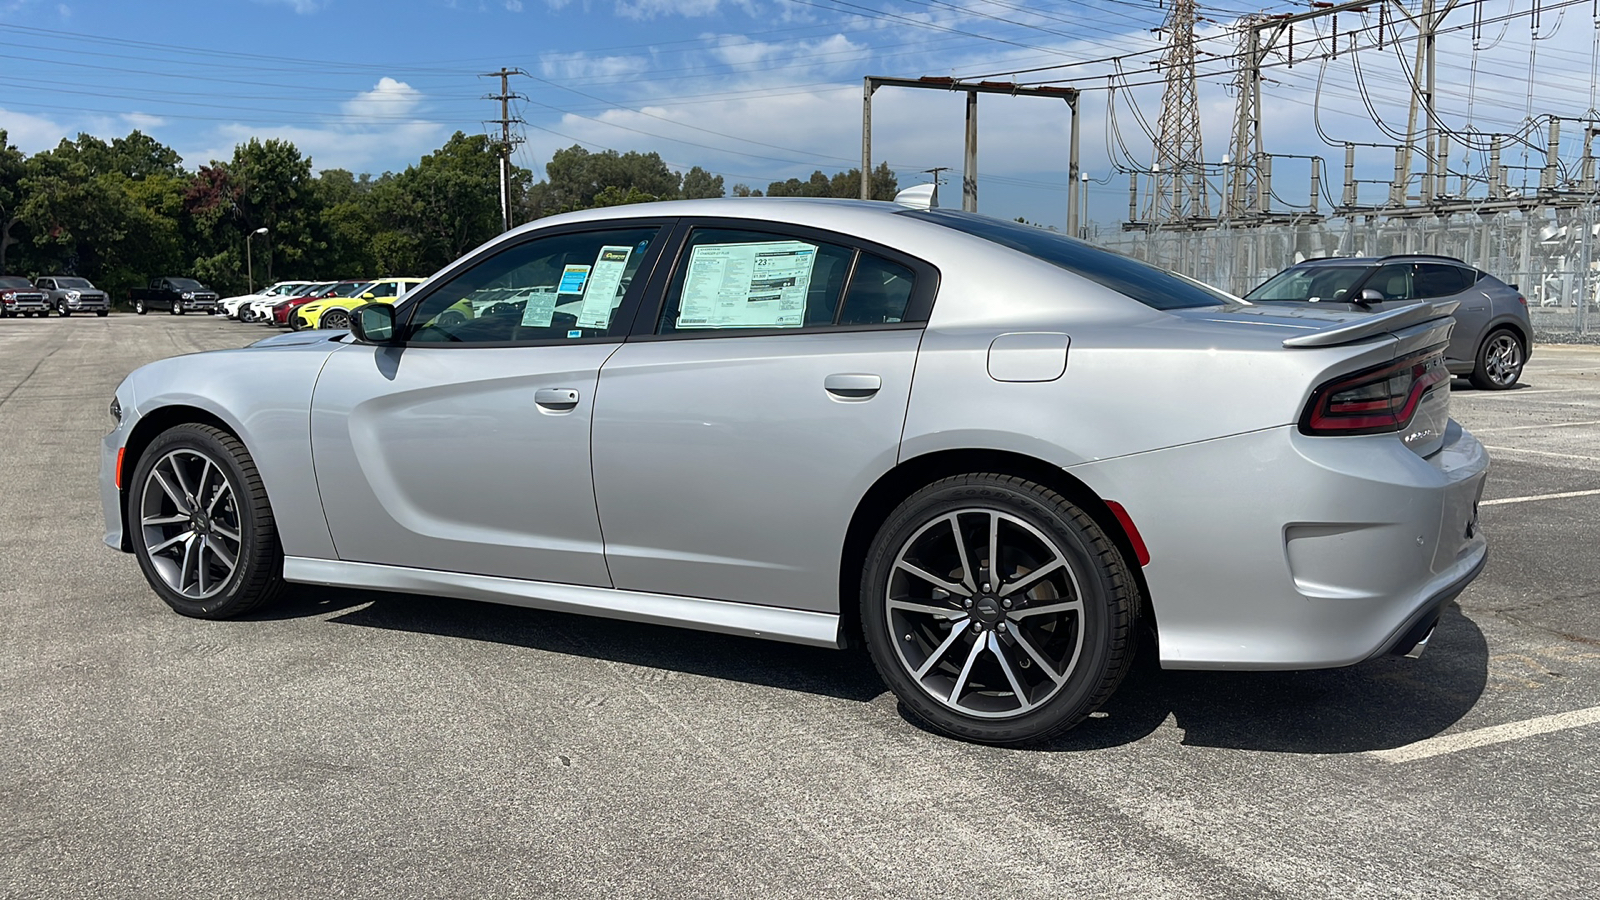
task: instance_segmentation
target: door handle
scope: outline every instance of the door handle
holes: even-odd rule
[[[829,394],[838,399],[849,400],[862,400],[869,399],[881,389],[882,383],[880,376],[873,374],[838,373],[825,377],[824,388]]]
[[[573,389],[563,388],[542,388],[535,391],[535,402],[537,406],[546,411],[559,412],[567,412],[575,408],[579,401],[579,392]]]

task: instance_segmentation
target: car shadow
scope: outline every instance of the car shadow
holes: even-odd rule
[[[1140,647],[1134,669],[1101,710],[1062,737],[1030,750],[1073,753],[1120,746],[1146,739],[1171,720],[1181,732],[1183,745],[1302,754],[1343,754],[1398,747],[1439,734],[1472,709],[1486,688],[1489,650],[1481,630],[1452,603],[1448,605],[1425,654],[1416,660],[1388,656],[1346,668],[1288,672],[1229,672],[1162,670],[1151,641]],[[326,616],[334,623],[501,644],[869,703],[887,692],[866,654],[594,617],[436,597],[317,587],[296,587],[260,620]],[[926,728],[901,706],[901,715],[918,728]]]
[[[1146,738],[1171,719],[1182,732],[1182,745],[1303,754],[1341,754],[1393,748],[1435,736],[1463,717],[1477,702],[1487,685],[1489,650],[1481,630],[1451,602],[1421,659],[1383,657],[1345,668],[1284,672],[1233,672],[1162,670],[1155,662],[1152,646],[1101,711],[1059,739],[1036,750],[1077,751],[1123,745]]]

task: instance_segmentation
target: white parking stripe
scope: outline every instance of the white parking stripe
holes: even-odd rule
[[[1400,747],[1386,750],[1368,751],[1368,755],[1389,763],[1409,762],[1477,747],[1507,742],[1537,735],[1600,723],[1600,706],[1426,739]]]
[[[1537,394],[1546,394],[1580,392],[1592,392],[1593,388],[1572,388],[1570,389],[1527,389],[1510,391],[1486,393],[1480,392],[1469,395],[1452,395],[1452,402],[1471,400],[1502,399],[1509,397],[1524,397]]]
[[[1547,428],[1564,428],[1600,424],[1600,420],[1591,420],[1589,421],[1581,421],[1557,423],[1534,425],[1512,426],[1493,428],[1475,428],[1471,430],[1474,435],[1505,432],[1542,429]]]
[[[1549,457],[1587,461],[1600,462],[1600,457],[1558,453],[1511,447],[1485,445],[1486,449],[1497,452],[1523,453]]]
[[[1481,501],[1479,506],[1489,506],[1527,502],[1589,496],[1600,495],[1600,489],[1565,492]]]

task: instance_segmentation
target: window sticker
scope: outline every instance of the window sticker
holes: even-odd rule
[[[612,310],[620,300],[622,282],[627,264],[632,254],[632,248],[625,246],[608,246],[601,248],[589,276],[589,283],[575,323],[581,328],[609,329]]]
[[[590,274],[591,267],[586,265],[569,265],[564,268],[558,289],[558,293],[565,294],[583,294]]]
[[[711,328],[773,328],[800,327],[804,324],[805,302],[818,247],[799,240],[698,246],[693,249],[685,279],[676,327],[680,329]]]
[[[582,337],[582,330],[569,330],[566,335],[569,339]]]
[[[546,328],[551,326],[558,296],[556,292],[547,290],[528,293],[521,321],[521,326]]]

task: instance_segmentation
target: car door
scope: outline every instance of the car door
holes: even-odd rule
[[[602,367],[593,429],[595,486],[610,573],[619,588],[820,611],[837,611],[840,551],[855,507],[870,485],[896,462],[918,346],[937,283],[937,271],[925,263],[837,235],[736,222],[701,222],[689,231],[671,266],[663,265],[634,336]]]
[[[643,222],[541,232],[513,244],[497,246],[396,310],[401,342],[397,346],[347,345],[329,358],[314,390],[311,427],[315,475],[337,554],[342,560],[584,585],[609,586],[594,496],[589,441],[599,366],[621,345],[643,286],[631,277],[652,265],[664,222]],[[552,289],[539,303],[504,305],[469,322],[443,316],[453,305],[506,289]],[[582,269],[583,279],[563,275]]]

